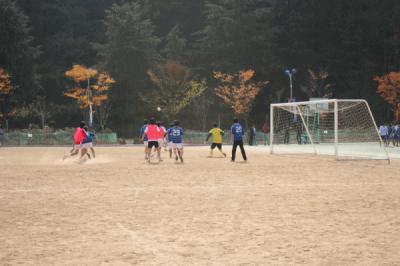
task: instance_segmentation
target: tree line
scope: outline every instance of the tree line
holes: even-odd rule
[[[191,0],[75,0],[63,1],[0,0],[0,90],[1,122],[4,127],[7,120],[10,127],[23,128],[31,124],[56,128],[72,127],[77,121],[88,118],[85,89],[90,88],[97,96],[94,123],[97,128],[109,128],[125,137],[135,134],[143,118],[153,115],[166,122],[178,117],[187,128],[203,130],[215,121],[226,127],[234,115],[259,126],[266,122],[270,103],[287,101],[289,96],[289,81],[284,71],[295,67],[293,94],[297,101],[307,100],[311,97],[362,98],[369,102],[378,123],[390,122],[400,118],[400,75],[395,75],[399,71],[400,41],[400,2],[395,0]],[[78,66],[96,71],[96,75],[89,78],[90,87],[86,87],[86,80],[77,80],[65,74]],[[102,89],[101,80],[113,81]]]

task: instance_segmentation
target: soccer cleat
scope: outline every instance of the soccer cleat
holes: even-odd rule
[[[176,154],[175,159],[177,162],[178,160],[178,156]]]

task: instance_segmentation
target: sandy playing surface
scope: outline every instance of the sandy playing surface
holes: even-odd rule
[[[60,160],[69,147],[59,148],[0,148],[0,265],[28,264],[33,265],[160,265],[277,265],[308,264],[319,265],[400,265],[400,161],[394,161],[389,165],[381,161],[359,161],[337,162],[331,157],[295,156],[271,156],[262,151],[248,148],[249,162],[243,165],[239,152],[237,164],[222,158],[207,158],[207,147],[186,148],[185,164],[179,165],[166,158],[161,164],[144,165],[141,147],[97,147],[98,159],[79,163],[76,159]]]

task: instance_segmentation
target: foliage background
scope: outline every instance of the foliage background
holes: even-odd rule
[[[400,55],[400,0],[264,0],[94,0],[0,0],[0,66],[10,74],[14,87],[13,94],[0,103],[2,112],[8,115],[1,120],[4,127],[6,117],[11,128],[26,128],[30,124],[40,125],[42,117],[33,111],[25,115],[17,115],[22,107],[35,106],[40,98],[41,109],[46,108],[46,123],[51,127],[60,128],[73,126],[86,115],[63,95],[71,83],[63,74],[76,63],[108,72],[117,81],[109,96],[110,114],[107,125],[122,136],[136,135],[138,127],[144,118],[154,114],[165,120],[142,96],[158,89],[147,73],[151,69],[172,60],[190,69],[190,80],[206,80],[207,90],[176,116],[186,128],[201,129],[217,120],[224,128],[230,124],[234,111],[213,93],[219,82],[213,77],[213,72],[234,73],[247,69],[255,70],[254,81],[270,81],[260,91],[252,105],[248,122],[261,126],[266,120],[270,102],[286,101],[289,94],[288,78],[282,72],[287,68],[296,68],[298,72],[294,77],[294,96],[299,100],[308,100],[313,82],[310,73],[324,73],[324,83],[329,85],[329,96],[336,98],[362,98],[369,102],[378,123],[391,122],[394,118],[393,108],[377,92],[377,82],[374,77],[399,71]]]

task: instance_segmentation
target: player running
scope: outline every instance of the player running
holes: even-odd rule
[[[172,156],[172,152],[173,150],[172,143],[172,135],[170,135],[172,131],[168,130],[174,126],[174,125],[175,124],[171,123],[167,131],[167,135],[166,136],[167,140],[167,144],[169,153],[169,157],[171,160]],[[174,151],[175,155],[176,157],[176,151]]]
[[[144,133],[146,128],[147,128],[148,124],[148,120],[146,119],[144,119],[143,125],[140,130],[140,133],[139,138],[143,141],[144,145],[144,148],[145,160],[147,160],[148,144],[148,140]]]
[[[218,127],[216,123],[214,123],[213,126],[214,127],[210,130],[206,140],[207,142],[212,135],[212,143],[210,148],[211,148],[209,157],[213,157],[213,150],[217,147],[221,154],[225,157],[226,157],[226,152],[225,154],[222,150],[222,136],[224,135],[224,131]]]
[[[160,163],[161,159],[160,153],[158,139],[159,141],[160,132],[160,128],[156,125],[156,121],[154,118],[150,118],[150,123],[146,128],[144,132],[144,136],[146,136],[148,140],[148,144],[147,155],[145,160],[149,163],[150,163],[150,156],[153,146],[157,152],[157,156]]]
[[[85,149],[86,148],[83,148],[82,144],[86,137],[87,136],[85,131],[84,128],[86,125],[87,124],[83,121],[82,120],[79,124],[79,127],[76,128],[73,135],[73,147],[69,155],[64,155],[64,160],[69,157],[71,157],[77,155],[82,150],[80,159],[81,158],[86,154]]]
[[[233,146],[232,147],[232,154],[231,161],[234,162],[235,160],[237,146],[239,146],[241,151],[242,156],[245,162],[247,162],[247,158],[243,145],[243,138],[244,132],[243,128],[240,124],[237,118],[235,118],[234,117],[233,122],[234,123],[231,128]]]
[[[162,147],[164,147],[166,151],[166,149],[164,143],[165,143],[164,139],[166,135],[167,131],[165,127],[164,127],[162,122],[161,121],[157,121],[157,123],[156,123],[160,130],[159,143],[159,148],[161,153]]]
[[[87,136],[86,137],[82,144],[83,148],[85,148],[86,153],[90,160],[91,158],[91,157],[88,151],[90,148],[91,154],[92,152],[92,157],[95,158],[95,151],[93,147],[93,140],[95,136],[93,132],[89,131],[89,130],[88,126],[85,126],[84,129],[86,133]]]
[[[174,122],[174,126],[168,129],[168,135],[167,133],[168,141],[172,141],[172,147],[174,151],[175,155],[175,160],[178,161],[178,155],[181,162],[182,163],[184,162],[183,157],[183,142],[182,138],[184,130],[179,126],[179,121],[175,120]]]

